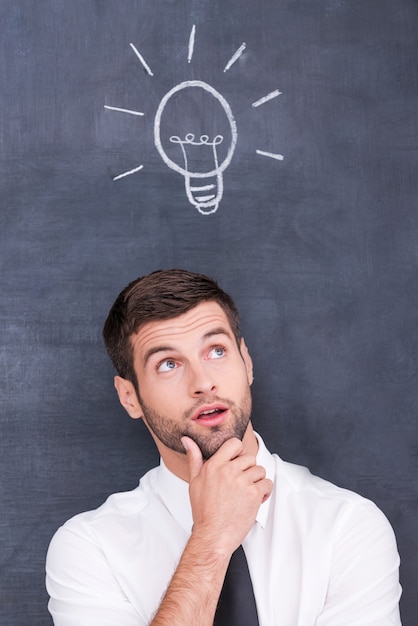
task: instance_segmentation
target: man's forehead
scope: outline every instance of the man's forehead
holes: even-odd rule
[[[222,331],[233,337],[233,333],[227,315],[219,304],[212,301],[200,303],[185,313],[173,318],[148,322],[141,326],[138,331],[132,336],[131,340],[135,350],[141,352],[148,349],[154,343],[159,343],[163,341],[166,343],[180,341],[190,336],[203,337],[212,330]]]

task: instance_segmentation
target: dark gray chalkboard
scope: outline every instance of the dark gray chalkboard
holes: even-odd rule
[[[112,369],[100,340],[101,326],[114,297],[129,280],[160,267],[184,267],[211,274],[234,295],[242,311],[245,335],[255,362],[255,425],[270,447],[288,460],[308,465],[315,473],[374,499],[394,525],[402,558],[403,620],[406,626],[417,623],[418,531],[418,361],[417,51],[418,5],[416,0],[123,0],[2,0],[0,7],[0,169],[1,355],[0,622],[6,626],[49,625],[43,578],[45,551],[55,529],[72,514],[99,505],[110,492],[133,488],[141,474],[158,460],[145,429],[122,413],[112,387]],[[185,176],[168,167],[154,144],[155,116],[165,94],[185,81],[202,81],[223,97],[234,120],[237,142],[230,163],[222,173],[222,193],[216,211],[204,216],[186,196]],[[173,98],[175,112],[161,116],[160,131],[166,136],[200,135],[203,116],[220,123],[225,142],[217,148],[224,159],[235,131],[221,101],[208,91],[188,88]],[[205,144],[205,154],[191,156],[194,173],[202,172],[212,146]],[[171,128],[175,114],[183,117],[178,130]],[[144,116],[108,109],[105,105],[137,112]],[[143,165],[136,173],[113,179]]]

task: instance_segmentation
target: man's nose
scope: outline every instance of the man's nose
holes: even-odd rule
[[[211,372],[209,367],[202,363],[198,363],[193,365],[190,370],[190,379],[189,388],[192,396],[198,396],[213,392],[216,390],[216,384],[212,373]]]

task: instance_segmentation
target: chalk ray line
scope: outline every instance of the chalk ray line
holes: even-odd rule
[[[124,177],[135,173],[139,171],[143,168],[143,165],[141,165],[133,169],[118,175],[112,179],[115,181]]]
[[[269,157],[280,161],[284,160],[284,156],[281,154],[277,154],[259,150],[255,150],[258,155]]]
[[[277,89],[263,97],[253,103],[252,104],[253,107],[257,107],[267,102],[272,99],[277,97],[283,93],[281,92]]]
[[[196,27],[197,26],[193,25],[191,31],[189,39],[188,52],[188,63],[190,63],[192,59],[194,50],[195,38]]]
[[[108,105],[104,105],[104,108],[109,110],[126,113],[139,116],[144,116],[144,114],[143,112],[126,109],[117,107],[110,106]]]
[[[238,60],[244,51],[246,47],[246,43],[244,42],[236,51],[228,62],[223,71],[224,73],[228,71],[233,64]]]
[[[132,49],[149,75],[152,76],[154,75],[149,66],[141,54],[138,50],[134,45],[133,43],[129,43]]]

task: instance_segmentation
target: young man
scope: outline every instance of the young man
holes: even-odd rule
[[[47,560],[47,588],[51,597],[49,607],[56,626],[211,626],[218,617],[217,607],[231,556],[242,543],[252,580],[258,617],[245,623],[264,626],[392,626],[400,624],[398,604],[400,595],[398,576],[399,559],[392,530],[383,514],[368,500],[311,475],[307,469],[284,462],[268,452],[261,438],[254,433],[251,422],[252,361],[240,333],[238,312],[232,300],[208,277],[181,270],[157,271],[132,283],[121,292],[110,312],[104,328],[105,345],[117,371],[115,386],[121,403],[133,419],[143,419],[161,455],[161,465],[147,473],[133,492],[114,494],[99,509],[76,516],[59,529],[51,543]]]

